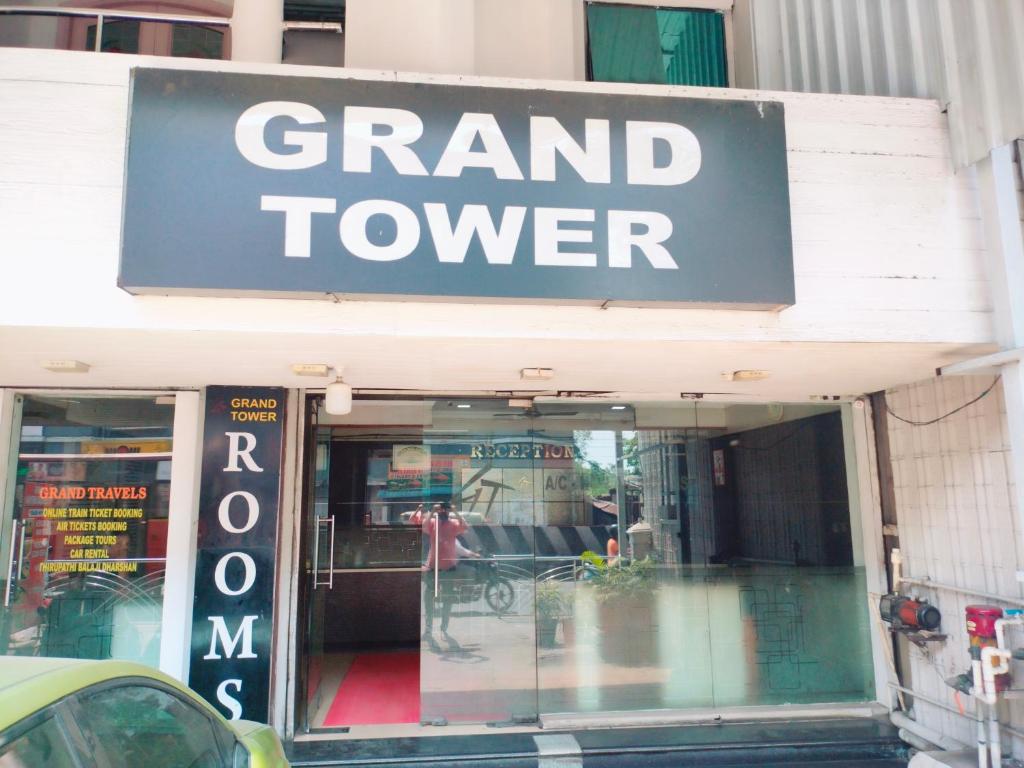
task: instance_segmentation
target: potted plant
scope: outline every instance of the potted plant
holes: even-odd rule
[[[564,645],[568,647],[575,645],[575,589],[567,594],[563,594],[563,604],[564,612],[561,619],[562,635]]]
[[[653,659],[656,649],[656,635],[653,630],[654,620],[655,563],[650,557],[626,562],[620,559],[615,565],[608,565],[600,556],[586,551],[581,558],[588,566],[587,588],[592,589],[597,607],[597,617],[602,657],[607,661],[633,665],[650,663]]]
[[[536,587],[536,615],[538,643],[539,647],[550,648],[555,646],[555,637],[559,621],[564,614],[565,606],[565,601],[557,583],[551,580],[540,582]]]

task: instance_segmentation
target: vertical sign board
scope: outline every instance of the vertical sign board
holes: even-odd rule
[[[207,389],[189,685],[230,719],[268,721],[274,584],[282,456],[285,390],[278,388],[235,387],[214,386]]]

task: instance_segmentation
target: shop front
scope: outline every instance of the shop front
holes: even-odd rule
[[[638,714],[665,719],[692,709],[714,711],[758,705],[864,702],[875,698],[867,601],[857,510],[851,509],[841,408],[723,403],[545,403],[523,408],[505,400],[427,398],[412,400],[357,400],[350,416],[332,417],[316,401],[305,516],[312,561],[305,578],[307,654],[300,662],[304,690],[298,697],[302,730],[378,734],[436,733],[441,726],[460,724],[499,726],[601,722]],[[441,553],[440,567],[434,567],[433,547]]]
[[[976,233],[946,238],[948,221],[973,220],[963,182],[929,153],[945,143],[943,116],[932,102],[586,83],[490,80],[297,69],[286,74],[237,63],[186,62],[167,70],[132,57],[67,58],[40,70],[31,52],[6,53],[3,83],[45,77],[77,97],[23,109],[49,144],[26,148],[42,181],[11,198],[26,276],[17,287],[0,282],[0,314],[23,319],[1,326],[0,469],[1,652],[138,660],[185,680],[229,717],[270,721],[287,738],[434,734],[452,730],[675,721],[747,707],[844,707],[885,700],[885,657],[869,612],[869,595],[886,591],[871,410],[863,394],[931,376],[935,368],[986,349],[991,328],[963,277],[977,266]],[[78,96],[92,128],[65,142],[61,126],[76,122]],[[328,388],[348,385],[352,400],[329,408]],[[75,226],[51,227],[42,210],[73,218]],[[41,169],[52,155],[62,167],[52,179]]]

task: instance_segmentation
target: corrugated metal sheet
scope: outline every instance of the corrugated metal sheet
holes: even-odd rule
[[[755,43],[755,75],[758,88],[815,92],[938,98],[948,109],[953,158],[960,168],[978,161],[992,149],[1024,136],[1024,0],[750,0],[750,15]]]

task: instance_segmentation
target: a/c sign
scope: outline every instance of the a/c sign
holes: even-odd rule
[[[751,308],[778,308],[794,301],[784,117],[780,103],[489,88],[337,79],[315,79],[139,69],[133,75],[120,285],[133,292],[296,295],[404,296],[520,300],[722,304]]]

